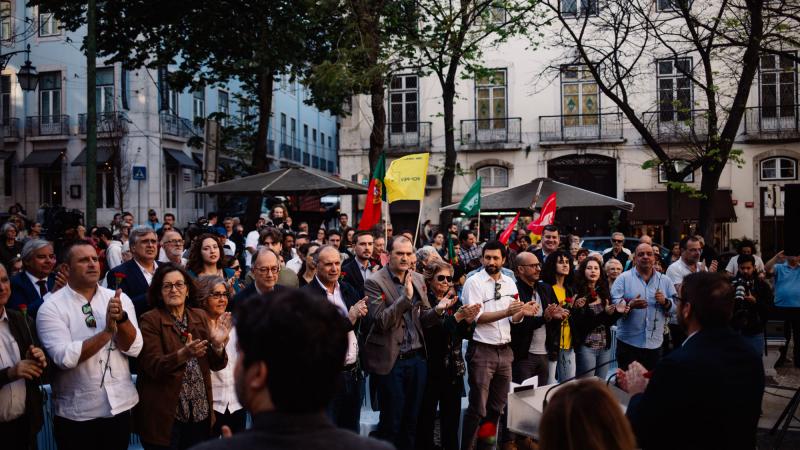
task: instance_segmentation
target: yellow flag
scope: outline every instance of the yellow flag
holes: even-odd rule
[[[387,197],[387,201],[391,203],[398,200],[422,200],[424,196],[429,157],[429,153],[421,153],[419,154],[412,154],[392,161],[387,170],[384,179],[384,184],[386,188]]]

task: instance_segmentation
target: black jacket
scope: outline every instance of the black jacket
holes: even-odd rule
[[[135,260],[131,259],[108,271],[106,278],[108,288],[113,290],[120,288],[131,300],[135,307],[137,318],[151,309],[147,297],[147,293],[149,286],[141,270]],[[163,263],[154,262],[156,269]],[[117,277],[121,280],[117,286]],[[118,277],[117,274],[122,275]]]
[[[606,349],[610,349],[611,345],[611,328],[622,315],[615,311],[613,314],[607,314],[604,310],[599,314],[595,314],[589,305],[590,300],[588,298],[586,304],[580,308],[575,308],[571,309],[570,326],[573,347],[576,349],[582,347],[589,333],[599,326],[604,326],[605,333]]]
[[[469,324],[463,320],[459,322],[455,320],[454,314],[463,305],[458,299],[455,304],[443,315],[440,321],[431,327],[423,328],[423,332],[427,354],[428,374],[430,378],[441,378],[448,379],[452,382],[463,384],[463,376],[465,368],[463,356],[461,351],[463,339],[471,339],[476,323]],[[430,288],[427,293],[430,305],[435,305],[439,302]]]
[[[192,448],[196,450],[302,450],[315,449],[338,450],[392,450],[393,446],[383,441],[359,436],[348,430],[336,428],[322,412],[293,414],[276,412],[254,414],[252,428],[226,439],[212,439]]]
[[[235,307],[235,305],[253,296],[257,296],[258,293],[255,287],[255,283],[252,282],[236,294],[231,301],[228,306],[228,310],[233,310]],[[276,292],[287,288],[283,286],[276,284],[273,289]]]
[[[348,311],[354,305],[363,297],[358,295],[355,288],[346,282],[340,280],[339,284],[343,301]],[[302,291],[307,292],[314,296],[321,298],[327,302],[327,293],[315,278],[306,285],[301,288]],[[350,329],[354,330],[359,343],[359,349],[362,346],[364,337],[361,332],[362,329],[368,329],[362,324],[366,322],[365,319],[358,319],[355,324],[351,324],[350,320],[347,319],[348,325],[350,325]]]
[[[534,330],[544,325],[547,325],[547,329],[546,347],[549,359],[553,360],[558,352],[558,342],[560,334],[560,321],[554,321],[546,322],[542,316],[537,317],[524,317],[520,323],[511,325],[511,345],[515,360],[527,357],[532,339]],[[542,301],[542,312],[552,303],[558,304],[555,293],[551,286],[539,280],[535,285],[535,289]],[[532,299],[533,288],[523,281],[518,279],[516,283],[519,294],[520,301],[527,302]]]
[[[343,280],[344,281],[354,288],[359,296],[359,299],[364,297],[364,285],[365,281],[359,268],[359,263],[356,257],[352,257],[347,259],[342,265],[342,272],[344,273]],[[372,263],[370,263],[370,267],[372,267]]]
[[[33,443],[37,434],[43,423],[43,398],[39,383],[47,383],[46,376],[48,371],[45,371],[40,379],[26,380],[25,414],[28,418],[29,428],[28,435]],[[18,344],[20,360],[24,359],[30,345],[42,348],[38,338],[34,321],[27,317],[28,329],[25,325],[26,317],[20,312],[6,308],[11,335]],[[0,388],[11,382],[8,375],[9,368],[0,369]],[[52,363],[48,359],[48,366]]]
[[[746,335],[750,336],[763,333],[769,312],[773,306],[773,294],[769,284],[761,280],[756,276],[748,280],[738,274],[732,281],[735,290],[738,286],[744,287],[746,295],[749,294],[756,298],[756,303],[751,303],[746,300],[741,300],[737,298],[735,302],[734,314],[731,322],[734,329],[739,331]]]
[[[704,329],[692,336],[679,348],[672,351],[657,364],[645,392],[631,397],[627,413],[641,449],[752,449],[756,447],[756,435],[764,388],[764,372],[761,357],[755,353],[745,339],[729,328]],[[680,418],[676,424],[674,418]]]

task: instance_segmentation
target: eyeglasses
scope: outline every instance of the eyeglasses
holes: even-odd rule
[[[624,241],[625,240],[617,239],[611,239],[612,243],[623,243]]]
[[[538,268],[542,267],[540,263],[536,263],[534,264],[519,264],[516,266],[521,267],[525,267]]]
[[[182,282],[178,282],[174,283],[164,283],[162,286],[162,291],[166,292],[170,292],[173,288],[177,290],[178,291],[182,291],[185,287],[186,289],[186,283]]]
[[[228,292],[213,292],[209,294],[209,298],[217,298],[219,299],[228,297]]]
[[[180,239],[172,239],[174,240],[165,241],[164,244],[177,245],[182,245],[184,244],[184,240]]]
[[[270,272],[273,274],[278,274],[280,270],[280,268],[276,266],[271,267],[267,267],[266,266],[262,267],[257,267],[252,268],[253,271],[262,274],[262,275],[268,273],[266,272]]]
[[[91,328],[96,328],[97,325],[95,317],[93,315],[92,308],[90,303],[86,303],[86,304],[82,306],[82,314],[86,315],[85,320],[86,325]]]
[[[438,282],[442,282],[447,281],[448,283],[452,283],[453,279],[453,276],[439,275],[435,278]]]

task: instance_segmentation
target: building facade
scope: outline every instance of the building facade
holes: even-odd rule
[[[457,203],[478,176],[482,177],[484,194],[527,183],[538,177],[546,177],[635,203],[634,212],[620,214],[597,208],[578,211],[559,211],[558,221],[580,235],[606,235],[614,228],[632,235],[649,234],[663,243],[663,226],[667,219],[665,173],[657,167],[643,170],[643,165],[655,156],[615,104],[603,96],[591,74],[579,64],[567,64],[548,70],[568,49],[543,46],[532,51],[528,40],[514,39],[484,51],[483,66],[492,69],[492,75],[458,81],[455,109],[455,136],[458,158],[453,197]],[[729,161],[721,177],[717,194],[715,238],[720,249],[742,236],[757,239],[766,253],[782,245],[782,185],[797,182],[800,134],[797,101],[797,74],[794,62],[764,56],[753,86],[736,142],[743,164]],[[388,162],[400,155],[417,152],[431,152],[422,220],[437,223],[441,204],[441,178],[444,161],[444,130],[439,82],[432,76],[420,76],[412,70],[398,71],[386,89],[387,130],[385,148]],[[671,150],[683,148],[686,131],[682,125],[692,121],[693,132],[703,133],[702,106],[692,106],[689,112],[667,106],[671,103],[695,101],[697,88],[673,66],[685,62],[655,59],[644,62],[650,72],[632,100],[654,136]],[[362,181],[369,178],[367,152],[372,122],[368,96],[354,97],[352,114],[342,119],[340,156],[343,176]],[[679,200],[684,234],[694,230],[699,209],[696,200],[685,197]],[[414,229],[417,204],[394,209],[391,220]],[[684,181],[699,190],[700,170]],[[344,211],[359,211],[362,205],[344,204]]]
[[[164,83],[165,71],[146,69],[126,70],[119,64],[108,64],[98,58],[97,67],[98,159],[97,188],[98,224],[107,224],[119,210],[132,211],[137,221],[143,221],[149,209],[176,214],[179,225],[192,221],[215,207],[215,198],[186,192],[204,184],[203,149],[188,146],[191,137],[205,137],[205,129],[194,120],[216,112],[228,114],[232,121],[244,112],[237,100],[241,90],[237,82],[208,86],[195,91],[175,92]],[[30,48],[30,60],[40,74],[37,89],[31,92],[22,91],[15,75],[25,60],[25,53],[13,55],[2,74],[0,109],[2,124],[2,193],[0,197],[0,211],[19,202],[32,218],[42,205],[85,209],[86,83],[86,57],[79,48],[86,31],[66,32],[50,14],[25,5],[23,0],[0,2],[2,54]],[[337,172],[337,117],[304,104],[305,90],[283,76],[275,85],[268,141],[268,151],[272,168],[294,164],[312,167],[329,172]],[[110,157],[117,148],[121,159],[120,176],[116,176]],[[120,189],[124,194],[120,206]]]

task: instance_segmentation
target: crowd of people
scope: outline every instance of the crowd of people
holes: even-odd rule
[[[663,422],[664,417],[715,417],[713,436],[725,435],[726,448],[753,448],[763,389],[764,326],[772,306],[800,293],[800,258],[778,254],[764,264],[755,254],[755,244],[745,243],[724,270],[696,236],[686,236],[665,259],[647,235],[630,251],[621,232],[613,235],[605,253],[583,249],[577,236],[562,238],[558,226],[548,225],[537,244],[519,230],[507,245],[495,240],[479,242],[475,231],[452,225],[418,234],[406,229],[396,234],[389,223],[367,232],[352,229],[343,213],[336,226],[311,232],[307,222],[293,223],[285,206],[277,205],[247,233],[238,219],[212,215],[181,230],[170,213],[160,219],[154,210],[139,226],[131,213],[122,213],[107,227],[93,227],[57,244],[43,239],[38,223],[21,234],[13,221],[1,227],[7,242],[0,246],[0,427],[5,449],[30,449],[42,424],[42,383],[51,384],[55,438],[59,449],[127,449],[130,433],[137,432],[145,449],[226,448],[257,448],[259,437],[244,433],[248,411],[262,438],[286,439],[284,448],[305,448],[315,442],[338,448],[385,448],[386,441],[398,449],[542,448],[553,449],[709,448],[684,444],[688,435]],[[619,386],[633,395],[626,419],[603,383],[585,380],[561,388],[552,399],[542,422],[540,442],[512,433],[505,424],[509,386],[535,376],[542,385],[595,377],[606,380],[615,361]],[[360,433],[362,406],[367,395],[380,420],[371,440],[359,440],[341,430]],[[461,422],[461,402],[467,376],[468,406]],[[213,441],[232,432],[233,441]],[[680,379],[694,378],[683,390]],[[744,394],[730,400],[732,389]]]

